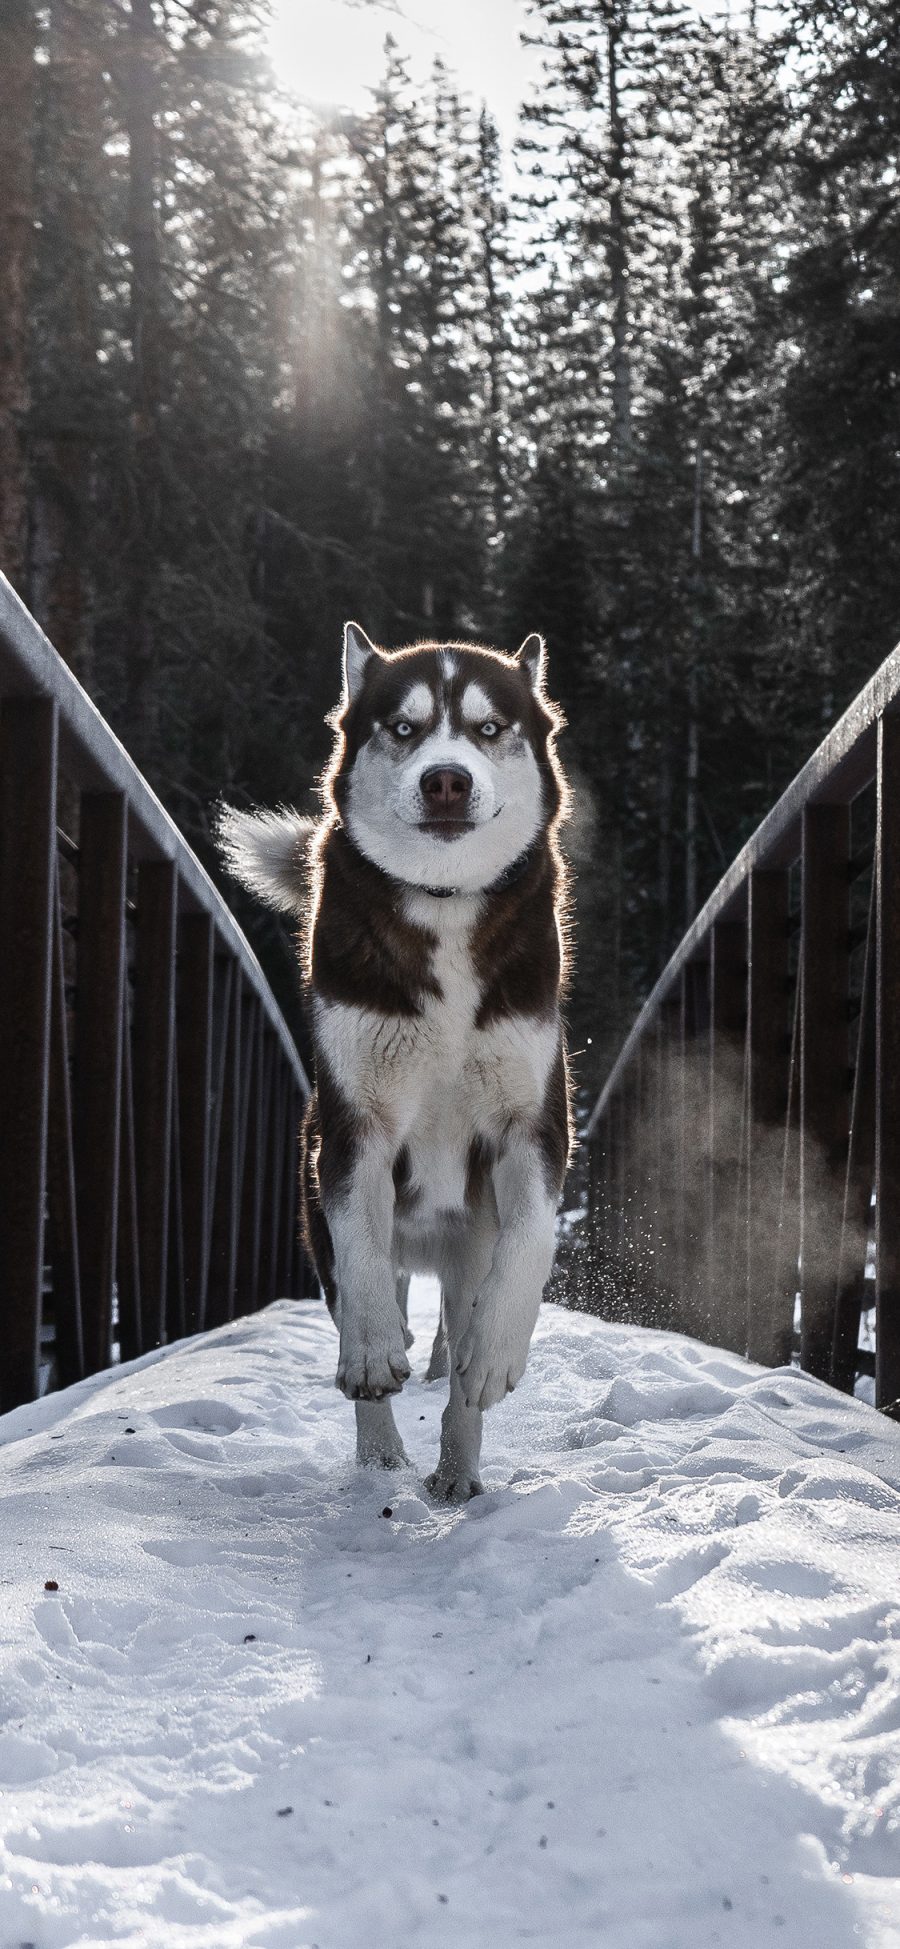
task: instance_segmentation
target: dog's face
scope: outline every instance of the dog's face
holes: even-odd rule
[[[559,814],[562,785],[552,746],[558,720],[543,695],[543,643],[531,636],[516,657],[460,646],[425,645],[386,656],[352,623],[345,631],[344,698],[339,725],[343,737],[330,778],[334,797],[351,838],[365,855],[394,877],[413,885],[474,891],[491,884]]]

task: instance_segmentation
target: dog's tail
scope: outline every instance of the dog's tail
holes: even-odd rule
[[[248,811],[222,804],[215,818],[214,835],[219,852],[229,874],[263,902],[281,912],[298,915],[304,912],[308,903],[308,880],[307,857],[316,822],[290,808]]]

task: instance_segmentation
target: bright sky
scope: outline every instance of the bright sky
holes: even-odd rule
[[[409,61],[414,80],[424,79],[435,57],[441,55],[464,89],[478,104],[485,99],[499,125],[508,146],[514,137],[517,107],[536,80],[538,57],[520,46],[519,31],[526,19],[526,0],[386,0],[368,5],[362,0],[275,0],[271,43],[277,69],[283,80],[305,99],[337,106],[364,107],[369,105],[368,89],[376,83],[382,69],[384,37],[390,32]]]

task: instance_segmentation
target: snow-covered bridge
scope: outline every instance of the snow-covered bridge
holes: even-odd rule
[[[0,1422],[2,1511],[0,1945],[132,1949],[341,1949],[536,1944],[552,1949],[764,1949],[893,1949],[900,1939],[900,1604],[900,1429],[795,1368],[766,1370],[687,1339],[544,1308],[525,1381],[488,1420],[487,1494],[461,1510],[432,1506],[421,1485],[434,1453],[444,1388],[413,1379],[397,1406],[411,1467],[393,1475],[355,1468],[348,1408],[333,1388],[334,1339],[323,1309],[313,1302],[280,1304],[18,1410]],[[413,1307],[420,1374],[434,1323],[434,1296],[420,1286]]]
[[[701,1949],[707,1944],[827,1949],[900,1944],[899,1429],[855,1394],[894,1410],[900,1387],[900,655],[891,658],[736,862],[675,956],[625,1045],[591,1120],[589,1210],[567,1292],[605,1317],[545,1307],[525,1382],[489,1420],[485,1495],[464,1509],[435,1509],[423,1491],[444,1390],[414,1379],[398,1405],[410,1466],[392,1475],[356,1470],[330,1324],[309,1289],[294,1228],[296,1119],[307,1082],[286,1025],[239,928],[144,782],[6,585],[0,584],[0,1011],[2,1340],[0,1446],[0,1949],[138,1948],[389,1949],[408,1944],[609,1944],[612,1949]],[[413,1296],[421,1375],[437,1302],[421,1283]]]

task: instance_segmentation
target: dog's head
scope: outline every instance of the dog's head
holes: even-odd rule
[[[339,741],[326,781],[345,827],[359,850],[392,876],[413,885],[474,891],[490,885],[544,832],[555,826],[564,809],[564,785],[553,742],[562,720],[544,692],[545,647],[540,636],[530,636],[515,656],[461,645],[422,644],[390,654],[378,650],[355,623],[347,623],[344,640],[344,695],[335,723]]]

